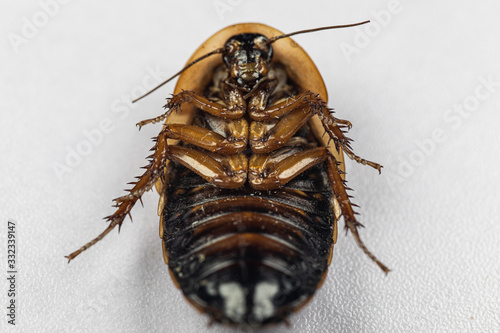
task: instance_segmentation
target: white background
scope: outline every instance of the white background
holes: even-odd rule
[[[348,178],[365,227],[360,233],[367,244],[393,271],[387,277],[357,248],[351,236],[340,234],[327,280],[308,307],[290,318],[291,325],[268,328],[262,332],[500,332],[500,264],[499,157],[500,57],[498,1],[401,1],[395,12],[381,22],[376,13],[389,10],[389,1],[170,1],[73,1],[50,8],[47,16],[38,1],[3,1],[0,16],[0,107],[2,128],[0,143],[0,190],[1,268],[6,266],[6,234],[8,218],[17,221],[18,299],[16,330],[22,332],[231,332],[228,328],[207,325],[208,319],[194,310],[174,287],[162,258],[156,211],[158,195],[151,191],[144,196],[144,206],[133,209],[134,224],[127,219],[119,236],[114,230],[106,239],[68,265],[64,257],[106,228],[101,218],[112,213],[111,199],[123,194],[124,185],[138,175],[160,126],[151,125],[138,132],[135,122],[158,115],[174,84],[170,84],[132,108],[127,103],[151,70],[158,68],[164,77],[179,70],[193,51],[209,36],[232,23],[261,22],[286,32],[321,26],[372,20],[371,37],[362,41],[359,30],[348,29],[298,36],[294,39],[305,48],[320,68],[338,117],[352,121],[353,148],[359,155],[385,165],[381,176],[371,169],[348,162]],[[0,330],[6,332],[7,285],[2,268]],[[89,146],[85,133],[97,130],[104,119],[113,128]],[[67,166],[68,151],[87,148],[86,155]],[[346,56],[340,46],[357,47],[357,53]],[[437,130],[442,140],[430,142]],[[481,83],[483,79],[493,81],[489,87]],[[60,165],[66,165],[72,172],[63,172]],[[453,110],[465,109],[462,115]]]

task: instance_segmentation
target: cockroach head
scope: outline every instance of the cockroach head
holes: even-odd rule
[[[134,103],[150,94],[182,73],[195,64],[213,55],[222,54],[224,62],[230,71],[230,75],[242,86],[251,86],[255,84],[267,74],[268,66],[272,58],[273,52],[271,44],[281,39],[290,37],[295,35],[325,30],[351,27],[369,23],[368,21],[357,23],[344,25],[330,26],[298,31],[269,38],[257,33],[246,33],[235,35],[225,42],[223,47],[214,50],[205,54],[189,63],[185,67],[168,79],[146,93],[132,101]]]
[[[273,50],[267,37],[263,35],[255,33],[244,33],[233,36],[226,41],[223,48],[223,58],[224,62],[228,68],[231,76],[241,85],[251,85],[257,82],[267,74],[268,66],[272,58]]]

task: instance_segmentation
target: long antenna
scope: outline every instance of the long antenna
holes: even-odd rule
[[[182,73],[190,67],[200,61],[210,56],[216,54],[221,53],[223,52],[223,48],[219,48],[204,55],[196,59],[190,63],[188,64],[182,69],[171,77],[154,88],[143,95],[139,97],[132,101],[132,103],[134,103],[138,101],[147,96],[161,87]]]
[[[273,44],[276,40],[293,36],[294,35],[324,30],[343,28],[352,27],[365,24],[370,22],[369,20],[358,23],[344,25],[330,26],[329,26],[311,29],[298,31],[278,36],[273,37],[269,39],[268,44]]]
[[[147,96],[169,82],[173,79],[198,62],[212,55],[216,54],[223,53],[224,48],[219,48],[204,55],[196,59],[187,65],[177,73],[148,92],[132,101],[133,104],[138,101]],[[290,37],[294,35],[313,32],[324,30],[344,28],[357,26],[371,22],[368,20],[358,23],[343,25],[329,26],[311,29],[306,30],[302,30],[294,32],[273,37],[269,39],[268,44],[271,44],[280,39]]]

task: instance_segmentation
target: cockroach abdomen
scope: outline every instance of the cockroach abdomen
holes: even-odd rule
[[[191,303],[219,322],[241,325],[258,326],[269,323],[282,321],[287,315],[301,307],[313,295],[326,271],[333,240],[333,228],[335,221],[330,204],[331,192],[327,183],[324,167],[320,166],[312,169],[293,180],[286,188],[270,191],[257,191],[247,187],[237,190],[221,189],[206,183],[197,175],[179,166],[173,171],[174,177],[169,185],[167,203],[163,212],[164,246],[169,258],[169,267],[180,288]],[[186,191],[175,191],[181,187]]]

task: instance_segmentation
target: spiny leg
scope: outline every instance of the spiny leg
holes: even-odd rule
[[[305,91],[292,97],[290,97],[280,102],[274,104],[264,109],[253,106],[249,103],[249,114],[251,119],[257,121],[267,121],[280,118],[296,109],[307,105],[314,108],[311,109],[317,109],[317,105],[324,105],[324,103],[320,97],[309,91]],[[332,116],[335,122],[350,129],[352,125],[349,121],[336,118]],[[327,109],[332,111],[332,109]]]
[[[231,105],[228,107],[222,105],[218,103],[213,102],[202,96],[192,91],[188,91],[186,90],[174,95],[170,98],[165,106],[165,108],[176,110],[180,108],[183,103],[189,103],[194,106],[214,116],[224,119],[238,119],[242,117],[246,111],[246,105]]]
[[[361,239],[358,232],[358,227],[363,225],[357,221],[355,217],[355,213],[353,209],[354,204],[350,202],[349,196],[346,191],[348,189],[341,177],[341,173],[333,156],[330,155],[327,160],[328,172],[329,179],[332,185],[334,194],[340,205],[341,210],[344,217],[346,233],[349,229],[350,230],[357,244],[369,258],[373,261],[387,274],[390,270],[390,269],[377,259],[373,253],[367,248]]]
[[[274,119],[278,119],[298,108],[309,105],[308,101],[313,94],[309,92],[304,92],[292,97],[286,99],[262,110],[262,109],[254,107],[250,107],[248,112],[251,119],[257,121],[269,121]]]
[[[152,159],[145,172],[134,185],[129,194],[118,198],[114,199],[118,208],[114,214],[105,218],[110,222],[107,228],[99,235],[76,251],[67,256],[69,262],[102,239],[112,230],[117,226],[120,228],[126,216],[130,216],[130,212],[137,200],[141,200],[142,195],[147,191],[151,189],[163,173],[163,169],[168,158],[174,162],[180,163],[197,173],[208,181],[220,187],[229,188],[237,188],[242,186],[246,180],[247,176],[247,160],[245,155],[239,154],[224,156],[218,156],[218,159],[209,156],[204,152],[180,146],[168,146],[167,143],[169,136],[165,128],[157,137],[157,144],[153,147],[154,153]]]
[[[349,121],[336,118],[333,115],[333,110],[328,108],[322,99],[308,90],[294,97],[274,105],[264,110],[257,110],[251,109],[249,112],[251,119],[258,121],[268,121],[273,119],[282,117],[281,121],[285,120],[284,114],[287,120],[291,114],[297,113],[297,109],[309,106],[311,114],[308,119],[314,114],[318,115],[327,133],[334,142],[337,149],[342,148],[348,157],[363,165],[368,165],[376,169],[381,172],[382,165],[364,159],[356,155],[352,150],[350,146],[350,139],[345,136],[342,127],[346,127],[350,129],[352,125]]]
[[[345,133],[339,125],[340,124],[349,128],[353,125],[348,121],[335,118],[332,114],[332,110],[328,108],[322,100],[317,96],[311,94],[309,97],[309,102],[314,111],[319,117],[327,133],[334,142],[337,149],[340,147],[349,158],[361,164],[370,166],[376,169],[380,172],[382,167],[380,164],[366,160],[360,157],[353,152],[350,145],[351,139],[347,138],[344,134]]]
[[[364,159],[356,155],[352,150],[350,146],[350,139],[345,136],[342,127],[346,127],[349,129],[352,125],[349,121],[336,118],[333,115],[333,110],[328,108],[323,100],[317,95],[309,91],[306,91],[296,96],[292,99],[280,103],[259,113],[258,117],[251,115],[251,118],[257,120],[264,120],[283,115],[297,108],[305,105],[309,105],[311,112],[318,115],[327,133],[334,142],[337,149],[342,148],[348,157],[363,165],[368,165],[376,169],[381,172],[382,165]]]
[[[183,103],[189,103],[206,112],[222,119],[238,119],[242,117],[245,112],[245,105],[240,106],[236,105],[232,105],[228,107],[222,105],[211,101],[204,97],[192,91],[182,91],[168,99],[167,104],[163,107],[168,111],[157,117],[140,121],[137,125],[140,129],[145,125],[151,123],[155,124],[168,118],[172,112],[182,111],[181,107]]]
[[[155,152],[151,156],[150,164],[145,168],[146,170],[143,175],[139,178],[137,182],[132,183],[134,186],[127,195],[114,199],[117,209],[114,214],[104,218],[109,221],[109,225],[101,234],[91,241],[87,243],[79,249],[67,256],[69,262],[81,253],[89,248],[105,237],[107,234],[117,226],[120,228],[126,216],[129,215],[132,208],[135,204],[137,200],[141,200],[143,193],[151,189],[162,174],[167,158],[168,149],[167,138],[164,131],[162,131],[155,140],[157,141],[155,146],[151,149]]]
[[[249,182],[252,187],[257,190],[269,190],[281,187],[293,179],[306,170],[316,165],[325,161],[330,154],[325,146],[301,151],[283,159],[275,159],[273,155],[261,154],[253,154],[249,162]],[[280,154],[279,150],[276,154]]]

